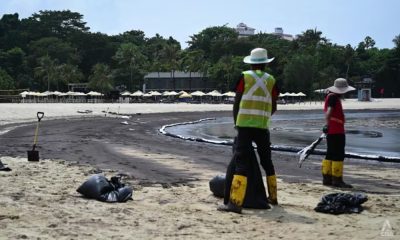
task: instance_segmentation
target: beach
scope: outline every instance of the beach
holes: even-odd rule
[[[232,105],[226,104],[179,104],[0,104],[3,114],[0,118],[1,161],[14,171],[0,173],[0,239],[219,239],[238,239],[242,238],[263,239],[396,239],[400,230],[400,183],[398,179],[399,165],[360,161],[349,161],[345,168],[345,174],[355,186],[355,191],[365,192],[369,199],[364,205],[365,209],[361,214],[347,214],[338,216],[316,213],[313,209],[324,194],[340,191],[320,185],[320,156],[311,156],[300,170],[297,166],[297,155],[274,152],[273,158],[278,174],[278,196],[280,205],[268,210],[245,209],[242,215],[217,212],[216,207],[223,201],[213,196],[208,187],[208,181],[213,177],[224,172],[231,157],[230,147],[185,141],[166,137],[157,131],[162,125],[211,117],[231,116]],[[108,178],[117,174],[124,174],[123,182],[134,188],[133,201],[111,204],[83,198],[75,191],[87,178],[96,173],[102,173]],[[343,104],[345,109],[400,109],[400,99],[378,99],[372,102],[358,102],[348,98]],[[45,117],[41,123],[38,148],[41,158],[40,162],[27,162],[26,151],[31,147],[37,111],[45,111]],[[322,109],[322,102],[280,105],[279,110],[285,111]],[[393,237],[383,237],[382,228],[386,221],[390,222]],[[77,113],[84,110],[91,110],[88,114]],[[126,120],[128,125],[120,123]],[[127,120],[123,115],[130,116]]]

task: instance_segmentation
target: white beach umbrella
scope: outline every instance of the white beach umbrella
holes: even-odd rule
[[[327,92],[327,89],[318,89],[314,90],[315,93],[319,93],[323,94]]]
[[[86,96],[86,94],[82,92],[75,92],[75,96],[80,96],[78,97]]]
[[[171,91],[170,94],[171,96],[175,96],[180,94],[175,91]]]
[[[170,96],[170,91],[165,91],[161,94],[164,96]]]
[[[87,93],[88,96],[102,96],[102,94],[98,92],[93,91],[89,91],[91,92]]]
[[[182,93],[179,97],[180,98],[191,98],[192,96],[192,95],[186,92]]]
[[[53,95],[59,96],[59,95],[63,93],[60,93],[62,92],[57,91],[53,92]]]
[[[221,97],[222,95],[219,91],[215,90],[212,91],[207,93],[206,95],[216,97]]]
[[[125,91],[121,93],[121,96],[129,96],[132,94],[128,91]]]
[[[161,96],[162,94],[157,91],[152,91],[148,93],[151,94],[153,96]]]
[[[150,97],[154,96],[150,93],[145,93],[147,94],[144,94],[141,96],[146,97]]]
[[[229,91],[221,95],[228,97],[235,97],[236,95],[236,93],[231,91]]]
[[[21,95],[22,98],[24,98],[30,93],[28,91],[24,91],[18,94]]]
[[[192,96],[196,96],[200,97],[206,95],[204,92],[200,91],[196,91],[191,93]]]
[[[37,93],[36,96],[41,97],[47,97],[49,94],[46,92],[42,92],[44,93]]]
[[[300,93],[297,93],[297,96],[303,97],[307,95],[302,92],[298,92]]]
[[[139,90],[137,91],[136,91],[129,96],[137,96],[135,97],[143,96],[143,92]]]
[[[44,91],[46,92],[42,92],[41,95],[42,96],[48,96],[53,94],[53,92],[49,91]]]

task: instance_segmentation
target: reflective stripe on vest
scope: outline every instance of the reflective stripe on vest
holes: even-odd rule
[[[260,77],[253,71],[243,71],[244,79],[244,91],[241,100],[238,114],[236,122],[236,126],[243,127],[249,127],[267,129],[269,126],[269,120],[271,116],[272,106],[272,89],[275,83],[274,78],[268,74],[259,71],[264,74]]]

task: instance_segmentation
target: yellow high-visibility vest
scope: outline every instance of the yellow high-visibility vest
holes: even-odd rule
[[[244,91],[240,102],[238,115],[236,122],[236,126],[241,127],[250,127],[255,128],[268,129],[272,110],[272,91],[275,84],[275,80],[273,76],[266,73],[260,70],[254,70],[256,71],[249,70],[251,71],[243,71],[244,81]]]

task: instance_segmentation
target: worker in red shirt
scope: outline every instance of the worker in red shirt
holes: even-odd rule
[[[217,210],[239,213],[241,212],[247,186],[247,175],[250,168],[249,163],[253,149],[252,142],[256,143],[260,162],[267,175],[268,199],[271,204],[278,204],[277,197],[277,182],[274,167],[271,158],[269,124],[271,116],[276,110],[276,102],[278,97],[278,93],[275,80],[273,76],[265,72],[265,68],[267,63],[271,62],[274,58],[268,59],[267,49],[257,48],[252,50],[250,56],[245,57],[243,61],[251,66],[251,70],[244,71],[236,87],[236,95],[233,110],[234,125],[237,130],[237,143],[235,151],[236,166],[230,190],[230,196],[228,204],[220,206]]]
[[[323,129],[323,132],[327,134],[327,151],[325,159],[322,162],[322,167],[323,185],[345,188],[352,188],[351,184],[346,184],[343,180],[343,165],[345,154],[345,130],[344,126],[345,122],[345,118],[341,102],[341,97],[347,92],[354,90],[356,89],[350,86],[349,86],[346,79],[342,78],[339,78],[334,81],[334,86],[328,88],[328,94],[325,99],[324,110],[325,114],[326,124]]]

